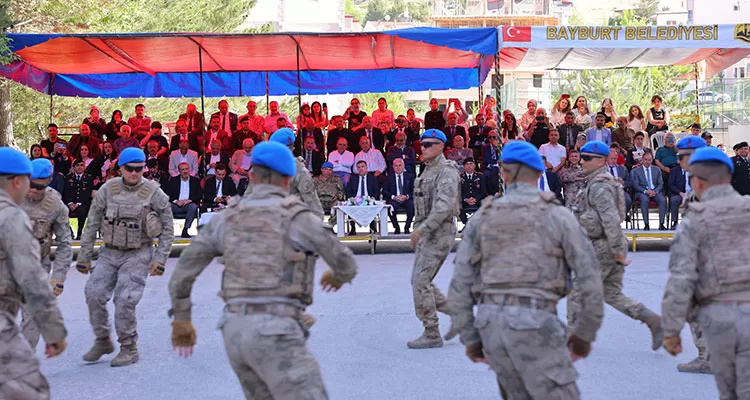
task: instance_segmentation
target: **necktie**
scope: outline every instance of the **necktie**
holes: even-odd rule
[[[544,175],[542,174],[539,179],[539,187],[540,191],[544,191],[545,190],[544,179]]]
[[[309,151],[307,151],[306,160],[306,166],[308,170],[311,170],[311,152]]]
[[[689,172],[685,172],[683,169],[683,174],[685,182],[685,192],[690,192],[691,190],[691,188],[689,182]]]
[[[403,187],[402,176],[404,175],[398,175],[398,182],[397,191],[398,191],[397,195],[402,195],[403,193]]]
[[[455,136],[455,127],[451,127],[451,135],[452,137]]]
[[[222,182],[220,179],[217,183],[217,196],[221,196],[224,194],[220,191],[222,191]]]
[[[491,145],[491,157],[493,162],[496,161],[496,151],[495,147]]]
[[[362,197],[366,196],[365,195],[366,190],[364,177],[360,176],[360,196]]]
[[[615,171],[614,166],[609,166],[610,171],[611,175],[616,177],[616,175]]]
[[[645,168],[644,166],[644,169],[647,180],[648,189],[651,190],[653,189],[653,186],[651,173],[650,168]]]
[[[222,129],[226,130],[225,127],[225,123],[226,115],[222,115],[221,125]]]
[[[371,146],[372,144],[372,131],[370,130],[367,131],[367,136],[370,141]]]

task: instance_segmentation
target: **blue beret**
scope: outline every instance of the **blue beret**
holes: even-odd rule
[[[581,147],[580,151],[583,155],[583,153],[587,153],[599,155],[606,157],[609,156],[610,151],[610,147],[606,144],[600,141],[588,141],[585,145]]]
[[[266,167],[283,175],[288,176],[294,176],[296,172],[296,162],[292,153],[288,147],[280,143],[273,141],[260,142],[254,148],[251,156],[251,160],[253,165]]]
[[[288,147],[293,145],[295,141],[296,137],[292,129],[288,128],[280,128],[275,131],[268,140],[280,143]]]
[[[707,146],[704,139],[697,136],[690,135],[683,138],[678,141],[676,145],[677,149],[685,150],[702,148]]]
[[[420,138],[420,141],[426,139],[437,139],[444,143],[448,141],[445,135],[441,130],[435,129],[429,129],[424,131]]]
[[[121,166],[130,163],[134,163],[145,162],[145,153],[141,149],[133,147],[128,147],[121,152],[118,161],[118,165]]]
[[[537,148],[533,145],[527,142],[521,141],[512,141],[502,148],[501,160],[505,164],[519,163],[537,171],[542,172],[545,170],[544,164]]]
[[[54,168],[52,164],[48,159],[42,158],[38,158],[32,161],[31,160],[32,170],[31,179],[46,179],[52,177],[54,172]]]
[[[734,167],[733,163],[729,157],[722,151],[715,147],[711,147],[707,146],[702,148],[697,149],[692,155],[689,161],[689,165],[702,162],[719,162],[725,164],[729,168],[730,172],[734,173]]]
[[[331,162],[326,162],[322,164],[321,168],[329,168],[333,169],[334,167],[333,163]]]
[[[0,175],[31,175],[32,171],[32,164],[28,157],[23,153],[9,147],[0,147]]]

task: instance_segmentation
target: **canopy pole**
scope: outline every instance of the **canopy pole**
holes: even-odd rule
[[[55,74],[51,72],[50,76],[49,91],[50,100],[49,101],[49,124],[54,123],[54,103],[53,99],[54,95],[54,86]]]
[[[296,59],[297,77],[298,100],[298,112],[301,116],[301,86],[300,65],[300,46],[298,42],[297,43],[297,55]]]
[[[477,72],[478,92],[478,107],[481,107],[479,106],[484,104],[482,99],[483,95],[483,90],[481,78],[481,63],[479,64],[477,68]]]
[[[699,71],[697,61],[694,65],[695,78],[694,81],[695,85],[696,101],[696,113],[695,122],[700,123],[701,121],[700,111],[699,96]]]
[[[200,86],[201,108],[201,112],[203,115],[203,121],[205,126],[205,112],[204,95],[204,87],[203,70],[202,53],[202,49],[199,45],[198,49],[199,61],[199,74]],[[201,130],[205,129],[204,125]]]
[[[494,68],[495,72],[492,83],[495,93],[496,107],[494,115],[498,117],[498,119],[502,124],[501,97],[501,81],[502,77],[499,66],[500,64],[500,58],[499,53],[495,53]],[[501,130],[499,128],[497,133],[500,138],[498,141],[498,191],[497,196],[501,197],[504,196],[505,188],[505,183],[501,172],[502,166],[501,158],[503,145],[502,143]]]
[[[268,71],[266,71],[265,78],[265,83],[266,103],[266,115],[270,114],[269,113],[269,75]]]

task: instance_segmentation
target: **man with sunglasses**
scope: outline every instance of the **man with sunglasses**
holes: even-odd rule
[[[537,182],[546,169],[536,147],[526,142],[512,141],[502,151],[502,175],[508,186],[505,196],[486,201],[467,225],[455,259],[456,265],[448,296],[454,323],[466,348],[466,355],[474,362],[487,362],[496,373],[503,399],[573,399],[581,396],[575,381],[577,373],[571,361],[588,356],[604,315],[602,286],[593,247],[584,235],[574,216],[557,201],[553,193],[540,191]],[[576,273],[583,300],[580,317],[569,336],[557,317],[557,303],[567,292],[567,277],[572,270]]]
[[[415,250],[415,258],[412,276],[413,295],[416,314],[424,326],[424,332],[420,337],[407,343],[408,348],[418,349],[442,347],[443,343],[438,326],[438,319],[436,310],[449,315],[445,296],[432,282],[445,261],[455,242],[456,228],[454,218],[460,213],[460,180],[455,162],[446,159],[443,155],[447,140],[445,133],[436,129],[427,129],[420,138],[425,166],[423,173],[414,181],[415,228],[411,235],[411,245]],[[450,340],[457,332],[452,329],[446,334],[446,340]]]
[[[704,147],[695,150],[689,161],[689,183],[699,202],[689,202],[682,222],[678,228],[670,252],[669,268],[670,274],[665,289],[662,305],[665,336],[662,343],[669,354],[676,355],[682,351],[680,333],[686,320],[697,321],[701,326],[711,358],[710,363],[721,399],[743,399],[748,397],[750,381],[750,356],[746,350],[750,344],[750,279],[750,265],[745,254],[750,246],[750,199],[739,194],[731,185],[734,165],[727,155],[715,147]]]
[[[491,130],[487,137],[487,143],[483,145],[481,149],[482,159],[482,172],[486,179],[487,185],[487,195],[493,195],[499,191],[499,148],[499,138],[497,130]]]
[[[86,302],[89,310],[90,320],[96,339],[94,345],[82,358],[87,362],[94,362],[104,355],[115,351],[110,336],[110,325],[107,304],[114,292],[115,327],[121,347],[120,352],[110,363],[113,367],[130,365],[138,361],[136,318],[135,310],[144,292],[147,276],[160,276],[164,274],[166,262],[172,247],[173,235],[173,216],[168,197],[159,187],[158,183],[144,179],[145,154],[139,148],[127,148],[120,154],[118,162],[121,176],[107,181],[95,194],[90,210],[88,223],[84,229],[76,267],[81,274],[92,273],[85,286]],[[103,242],[95,268],[91,266],[92,252],[98,231]],[[158,245],[154,248],[154,239],[158,239]]]
[[[20,335],[16,326],[16,317],[21,306],[27,307],[28,312],[41,333],[46,343],[45,353],[47,357],[56,357],[65,350],[67,334],[60,311],[41,264],[39,243],[33,235],[31,223],[21,206],[30,186],[30,177],[33,172],[31,162],[24,154],[8,147],[0,147],[0,224],[4,227],[0,232],[0,274],[3,278],[0,282],[0,331],[3,335],[0,350],[3,365],[0,369],[0,399],[49,399],[49,384],[40,371],[40,364],[28,342]]]
[[[54,168],[50,161],[43,158],[32,160],[32,170],[30,188],[24,200],[23,207],[32,223],[32,231],[40,246],[41,263],[47,275],[52,272],[50,283],[54,294],[58,296],[63,292],[65,279],[72,260],[72,238],[68,215],[68,208],[62,201],[60,194],[48,186],[54,174]],[[32,348],[35,350],[40,336],[39,330],[31,317],[30,307],[26,305],[23,309],[22,316],[22,331]],[[56,240],[56,252],[51,252],[53,233]]]
[[[676,145],[678,154],[679,167],[673,168],[670,174],[669,181],[670,195],[670,206],[672,214],[673,224],[672,229],[676,228],[679,207],[685,207],[690,203],[697,200],[690,184],[690,180],[689,163],[690,157],[697,149],[706,147],[705,141],[698,136],[691,136],[683,137]],[[698,357],[687,363],[678,364],[677,368],[679,372],[711,374],[711,366],[709,360],[709,355],[706,346],[706,339],[699,324],[692,320],[689,324],[693,338],[693,342],[698,350]]]
[[[663,334],[660,316],[641,303],[622,294],[624,267],[631,263],[627,259],[628,243],[621,226],[625,216],[624,198],[622,185],[605,169],[606,160],[610,152],[609,146],[600,141],[590,141],[581,148],[581,163],[587,182],[579,208],[576,212],[579,222],[586,232],[594,247],[599,264],[603,283],[605,302],[630,317],[644,323],[649,327],[652,337],[652,351],[661,347]],[[580,314],[581,291],[577,276],[574,276],[572,290],[568,298],[568,326],[574,327]]]

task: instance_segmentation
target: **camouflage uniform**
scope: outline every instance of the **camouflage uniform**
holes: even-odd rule
[[[575,381],[578,375],[572,364],[567,347],[568,333],[556,314],[556,302],[568,292],[568,275],[572,269],[576,272],[582,297],[582,309],[572,333],[588,343],[593,342],[603,317],[602,286],[593,249],[572,214],[557,203],[552,193],[540,193],[535,184],[516,183],[509,186],[504,197],[486,200],[475,217],[469,221],[455,258],[456,265],[448,296],[454,326],[458,328],[462,343],[468,346],[481,342],[485,355],[496,374],[501,390],[511,399],[570,399],[580,397]],[[478,304],[476,318],[473,313],[474,304]]]
[[[338,201],[343,201],[345,198],[344,186],[341,180],[338,176],[332,175],[330,178],[326,179],[322,176],[315,177],[313,178],[316,191],[321,205],[324,212],[329,211],[331,214],[331,219],[329,219],[329,223],[335,223],[335,214],[331,208],[336,205]]]
[[[454,219],[460,212],[460,181],[455,162],[446,159],[441,155],[434,160],[426,163],[424,171],[414,182],[415,231],[421,231],[421,237],[415,248],[415,258],[411,281],[416,315],[422,321],[425,331],[421,337],[409,344],[410,348],[438,347],[443,345],[439,334],[437,310],[447,313],[446,299],[443,294],[432,282],[454,245],[456,230]]]
[[[565,206],[571,210],[575,209],[578,205],[577,201],[580,200],[580,193],[584,190],[586,185],[585,181],[576,179],[585,176],[581,166],[577,165],[578,166],[569,166],[561,169],[559,175],[563,183],[564,192]]]
[[[40,201],[34,201],[27,196],[22,206],[32,222],[32,231],[40,246],[41,264],[47,275],[52,271],[51,279],[64,282],[72,260],[72,238],[68,215],[69,211],[67,206],[63,203],[61,197],[57,191],[48,187]],[[22,308],[22,331],[32,348],[36,348],[40,335],[39,330],[31,317],[31,311],[27,305]],[[51,249],[53,234],[57,242],[56,251],[52,254]]]
[[[40,371],[40,365],[30,345],[19,332],[16,319],[19,309],[24,303],[47,344],[62,342],[67,335],[61,314],[49,283],[48,277],[40,265],[40,249],[38,241],[33,236],[31,224],[26,214],[11,198],[6,191],[0,189],[0,224],[3,228],[0,232],[0,359],[2,363],[0,370],[0,398],[5,399],[41,400],[49,398],[49,384]]]
[[[312,176],[307,169],[302,157],[295,157],[296,167],[296,172],[290,183],[290,193],[299,197],[306,206],[316,214],[320,216],[324,214],[322,205],[315,188],[315,184]],[[245,195],[251,193],[253,187],[252,183],[248,182],[248,186],[245,192]]]
[[[99,345],[109,342],[110,326],[107,304],[114,292],[115,326],[122,352],[112,361],[113,366],[124,365],[137,361],[136,307],[142,297],[151,263],[165,264],[171,250],[173,238],[173,217],[168,197],[155,182],[143,178],[134,186],[125,185],[122,178],[113,178],[105,183],[94,196],[87,224],[84,230],[77,263],[90,263],[97,231],[106,245],[100,250],[98,259],[85,286],[85,293],[91,324]],[[93,351],[84,355],[84,361],[96,361],[104,352],[95,357]],[[153,240],[158,237],[158,246],[154,249]]]
[[[624,265],[616,261],[616,256],[626,257],[628,249],[627,239],[622,231],[621,224],[624,220],[624,193],[621,185],[603,167],[587,175],[587,185],[581,195],[577,212],[579,222],[585,230],[595,249],[603,283],[604,299],[606,303],[632,318],[646,323],[652,331],[652,349],[657,350],[662,344],[662,333],[659,316],[637,301],[622,294]],[[577,277],[574,272],[572,291],[568,299],[567,318],[569,327],[574,326],[576,318],[580,312],[580,294]]]
[[[701,196],[701,201],[688,204],[688,212],[677,229],[671,249],[669,266],[670,274],[665,290],[662,307],[665,335],[671,337],[678,336],[686,320],[692,320],[697,313],[697,321],[701,326],[711,357],[711,367],[722,400],[750,398],[750,356],[747,350],[750,346],[750,266],[745,255],[750,245],[750,199],[737,193],[729,184],[711,186]],[[689,312],[696,308],[698,313]]]
[[[214,257],[222,256],[225,264],[221,293],[227,304],[219,326],[223,333],[227,355],[248,399],[328,399],[319,365],[307,346],[308,331],[302,327],[299,320],[303,307],[312,303],[315,253],[319,253],[333,269],[335,279],[349,283],[356,275],[356,262],[350,250],[338,242],[332,231],[324,226],[318,217],[297,199],[275,186],[258,183],[251,194],[244,196],[210,221],[182,254],[169,284],[175,320],[189,321],[191,317],[191,291],[193,282]]]

